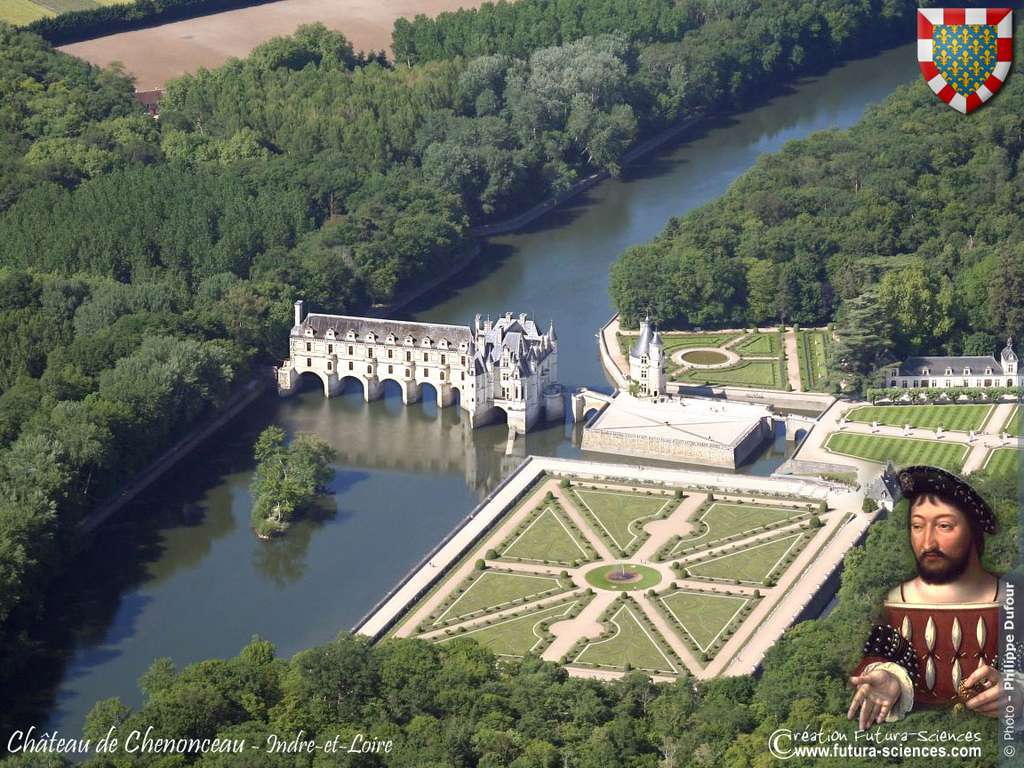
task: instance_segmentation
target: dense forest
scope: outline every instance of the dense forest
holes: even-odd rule
[[[900,89],[848,131],[827,131],[786,145],[780,153],[763,156],[722,198],[681,218],[672,218],[654,241],[626,250],[611,270],[610,292],[627,323],[635,323],[648,308],[666,325],[677,327],[717,327],[782,322],[813,325],[835,322],[840,338],[835,357],[848,362],[843,377],[869,376],[880,364],[911,354],[994,354],[1010,334],[1019,339],[1024,332],[1024,143],[1024,79],[1011,77],[995,99],[966,119],[937,99],[922,80]],[[1024,63],[1018,46],[1016,69]]]
[[[170,659],[158,659],[139,681],[146,703],[134,712],[114,698],[96,703],[88,718],[84,736],[97,741],[113,728],[121,736],[153,726],[153,739],[245,739],[246,753],[155,757],[119,754],[97,756],[85,764],[95,768],[192,764],[211,767],[374,766],[552,768],[736,768],[774,764],[767,750],[768,738],[777,728],[844,733],[852,744],[854,724],[845,718],[852,693],[846,681],[888,588],[915,573],[908,545],[905,500],[891,516],[872,525],[866,544],[848,553],[837,606],[827,618],[794,625],[769,652],[762,676],[656,684],[637,671],[614,683],[569,677],[559,665],[530,656],[521,661],[496,658],[490,650],[465,637],[438,646],[421,640],[387,640],[371,647],[364,639],[343,633],[331,644],[299,652],[290,660],[277,659],[272,644],[256,638],[233,659],[204,661],[178,671]],[[898,733],[979,732],[982,758],[955,760],[957,765],[994,767],[999,763],[998,721],[966,712],[955,716],[942,709],[924,709],[885,729],[891,739]],[[974,478],[996,509],[1001,532],[985,542],[985,566],[1002,574],[1015,563],[1018,523],[1016,487],[1005,478]],[[266,754],[269,737],[291,740],[296,734],[320,744],[340,737],[338,754]],[[346,750],[356,735],[394,742],[389,754],[348,754]],[[909,757],[898,763],[907,768],[931,768],[935,757]],[[879,761],[844,757],[842,766],[873,768]],[[793,766],[821,765],[821,760],[791,759]],[[15,759],[9,765],[39,765]]]

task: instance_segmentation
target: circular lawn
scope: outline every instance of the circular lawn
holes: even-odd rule
[[[586,573],[585,577],[588,583],[597,588],[606,590],[623,591],[645,589],[655,586],[661,581],[661,575],[657,570],[644,566],[625,563],[627,564],[606,565],[595,568]]]

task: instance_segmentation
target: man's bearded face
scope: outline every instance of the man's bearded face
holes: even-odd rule
[[[931,584],[943,584],[956,581],[965,570],[969,562],[973,545],[972,531],[967,517],[957,508],[936,497],[920,496],[910,511],[910,540],[917,563],[917,571],[924,582]]]

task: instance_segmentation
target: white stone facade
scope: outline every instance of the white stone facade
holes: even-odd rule
[[[637,394],[643,396],[656,397],[667,393],[667,383],[664,347],[660,334],[647,317],[641,322],[639,337],[628,354],[630,382],[637,385]]]
[[[460,406],[468,415],[472,428],[489,423],[505,412],[509,425],[524,433],[540,420],[563,418],[563,397],[557,381],[557,339],[553,325],[543,334],[525,313],[514,316],[510,312],[495,321],[475,319],[474,327],[311,313],[305,316],[303,302],[295,303],[295,321],[290,334],[290,357],[278,368],[278,388],[281,395],[293,394],[303,373],[313,373],[321,380],[326,397],[338,394],[346,377],[360,381],[367,401],[380,398],[384,381],[394,381],[401,387],[403,403],[419,401],[424,383],[433,386],[439,407],[451,406],[458,392]]]
[[[983,388],[1024,386],[1024,375],[1020,371],[1018,358],[1013,349],[1013,341],[1011,337],[1001,352],[999,362],[993,356],[923,357],[908,358],[903,364],[890,366],[886,373],[887,386],[907,389],[920,388],[941,388],[972,387]]]

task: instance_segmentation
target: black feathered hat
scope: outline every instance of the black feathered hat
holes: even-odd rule
[[[952,473],[937,467],[922,465],[906,467],[898,473],[898,477],[902,494],[913,502],[913,498],[922,494],[933,494],[955,506],[977,523],[981,530],[988,534],[996,534],[996,520],[992,509],[982,496],[963,479]]]

